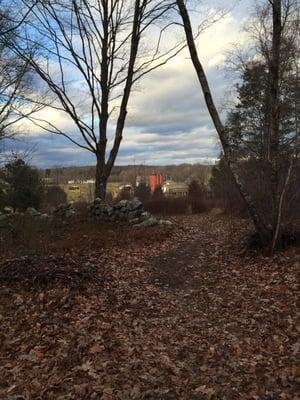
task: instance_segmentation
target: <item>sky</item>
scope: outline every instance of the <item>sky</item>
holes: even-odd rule
[[[184,51],[165,66],[146,76],[132,93],[128,108],[128,114],[118,157],[116,161],[117,165],[137,164],[156,165],[191,163],[210,163],[216,160],[220,152],[220,146],[203,99],[202,93],[187,51]],[[196,41],[200,59],[204,65],[214,98],[221,111],[232,93],[233,82],[226,69],[224,61],[227,53],[235,42],[243,45],[246,39],[242,29],[248,16],[253,2],[246,0],[236,2],[223,19],[217,22]],[[6,150],[12,147],[20,150],[31,146],[35,148],[32,162],[39,167],[46,168],[58,166],[91,165],[95,163],[94,155],[87,151],[77,147],[65,138],[59,135],[48,133],[23,121],[21,130],[27,132],[18,141],[11,144],[6,144]],[[60,112],[48,109],[42,111],[41,117],[54,122],[67,133],[74,134],[74,124]],[[228,2],[215,0],[206,3],[211,7],[228,6]],[[198,21],[198,13],[193,13],[192,18],[195,26]],[[221,116],[226,117],[224,111]]]

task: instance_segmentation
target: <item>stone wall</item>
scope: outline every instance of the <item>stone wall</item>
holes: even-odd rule
[[[122,200],[116,204],[112,206],[109,205],[102,200],[98,198],[89,206],[89,220],[112,222],[126,222],[132,225],[137,226],[154,226],[160,224],[171,225],[171,221],[159,220],[150,214],[149,212],[145,211],[143,205],[140,200],[135,198],[132,200]]]
[[[135,227],[149,227],[157,225],[172,225],[171,221],[158,219],[145,210],[141,201],[136,198],[132,200],[123,200],[112,206],[109,205],[101,199],[97,198],[88,207],[88,219],[92,222],[125,223],[129,224]],[[33,218],[38,218],[50,221],[54,219],[58,219],[65,220],[76,216],[76,212],[71,204],[63,204],[52,210],[49,214],[43,214],[32,208],[28,208],[24,213],[14,212],[11,207],[5,207],[2,214],[0,211],[0,225],[2,226],[11,219],[13,219],[20,215],[27,215]]]

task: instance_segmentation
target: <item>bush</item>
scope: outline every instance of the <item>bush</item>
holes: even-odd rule
[[[273,206],[272,193],[272,185],[266,178],[266,174],[270,173],[265,165],[258,160],[250,159],[239,163],[239,170],[240,178],[246,185],[248,191],[251,195],[259,214],[263,216],[266,223],[271,224],[271,211]],[[229,214],[245,217],[249,215],[245,203],[237,189],[223,158],[221,158],[218,164],[213,168],[211,182],[211,186],[214,198],[219,201],[224,211]],[[287,190],[283,205],[283,219],[287,225],[300,219],[300,192],[299,188],[300,170],[300,163],[297,164],[294,173]]]
[[[163,196],[159,198],[152,198],[146,202],[145,202],[144,206],[146,210],[152,213],[166,215],[172,215],[187,214],[189,211],[189,200],[187,197],[177,198],[171,198]]]
[[[89,215],[89,203],[85,201],[77,201],[72,204],[72,206],[76,212],[76,216],[79,217],[81,218],[79,219],[87,220]]]
[[[120,191],[116,199],[116,202],[119,202],[121,200],[128,200],[132,199],[132,194],[131,190],[127,187],[123,187]]]
[[[44,208],[47,210],[51,208],[51,207],[55,207],[59,206],[59,205],[67,202],[67,196],[66,192],[60,187],[58,186],[49,186],[45,188],[43,195],[42,203]]]
[[[190,207],[193,214],[198,214],[206,212],[211,208],[211,202],[210,202],[206,199],[202,197],[190,197],[189,200]]]
[[[197,198],[202,197],[205,195],[205,191],[203,186],[199,184],[199,182],[195,179],[194,179],[189,183],[188,190],[188,194],[190,198]]]
[[[161,186],[157,186],[153,192],[152,195],[152,199],[159,200],[164,198],[164,194],[162,190]]]
[[[210,207],[208,203],[207,194],[204,186],[199,184],[200,183],[196,180],[194,179],[190,182],[189,186],[188,195],[192,213],[202,213],[208,211]]]
[[[243,216],[248,215],[246,207],[244,202],[240,194],[237,189],[223,158],[221,158],[218,164],[213,167],[212,174],[210,182],[213,198],[217,201],[224,212],[230,214],[238,216]]]
[[[151,195],[151,191],[149,187],[145,182],[141,182],[135,189],[135,197],[136,197],[143,203],[144,203],[150,199]]]
[[[0,210],[4,208],[4,207],[8,205],[7,202],[7,195],[8,185],[4,180],[0,178]]]
[[[17,159],[5,165],[5,180],[9,186],[7,190],[7,204],[15,209],[14,210],[18,209],[22,211],[26,210],[29,207],[39,208],[42,199],[43,191],[43,186],[41,177],[38,171],[27,164],[21,159]]]

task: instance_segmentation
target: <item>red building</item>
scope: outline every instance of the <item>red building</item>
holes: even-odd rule
[[[155,191],[157,187],[161,187],[163,184],[163,176],[160,174],[153,174],[149,176],[149,186],[151,190],[152,194]]]

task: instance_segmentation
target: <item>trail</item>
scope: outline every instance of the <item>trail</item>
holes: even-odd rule
[[[224,231],[224,222],[219,218],[209,215],[207,215],[195,221],[191,220],[188,222],[197,226],[193,237],[181,242],[170,250],[162,254],[160,254],[152,260],[152,264],[155,270],[154,275],[154,281],[164,286],[175,289],[194,289],[201,286],[201,275],[205,276],[210,275],[213,279],[212,284],[216,284],[217,281],[227,265],[238,262],[244,246],[243,242],[239,238],[242,232],[238,232],[236,223],[231,226],[226,220],[226,228]],[[247,228],[243,230],[247,233]]]

